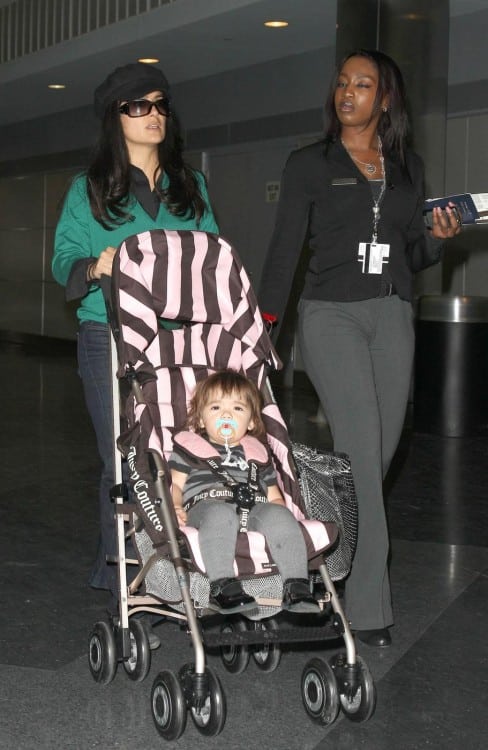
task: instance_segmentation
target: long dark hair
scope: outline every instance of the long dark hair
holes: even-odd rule
[[[365,57],[374,64],[378,72],[378,86],[372,113],[372,118],[379,113],[377,131],[382,141],[383,150],[387,155],[398,158],[401,164],[405,166],[405,154],[409,129],[405,86],[402,73],[393,59],[380,51],[372,50],[358,49],[347,54],[339,66],[333,79],[325,107],[325,111],[328,122],[325,138],[327,144],[340,138],[341,124],[337,116],[334,100],[339,76],[345,62],[353,57]],[[381,104],[386,95],[388,99],[388,107],[386,112],[382,111]]]
[[[125,222],[130,218],[130,186],[131,182],[129,154],[120,121],[119,102],[115,101],[107,109],[103,118],[101,132],[90,164],[87,170],[87,187],[91,210],[94,217],[106,229]],[[201,219],[206,207],[194,171],[183,161],[183,140],[177,116],[172,109],[170,116],[166,120],[166,134],[164,139],[158,146],[158,160],[169,178],[169,187],[165,190],[155,187],[162,201],[173,215]]]

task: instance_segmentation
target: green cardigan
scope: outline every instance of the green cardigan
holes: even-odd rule
[[[86,179],[83,174],[75,178],[68,192],[56,230],[52,270],[55,279],[62,285],[66,285],[74,262],[88,257],[98,257],[106,247],[118,247],[127,236],[156,229],[180,230],[185,229],[218,233],[218,227],[210,206],[204,178],[201,173],[195,172],[202,196],[208,207],[199,223],[195,218],[178,217],[170,213],[165,205],[161,204],[157,217],[153,220],[135,199],[129,210],[134,219],[108,230],[95,220],[91,212],[86,187]],[[81,300],[77,315],[80,322],[85,321],[107,322],[105,306],[101,290],[97,284],[91,284],[88,292]],[[166,173],[163,178],[163,189],[169,184]]]

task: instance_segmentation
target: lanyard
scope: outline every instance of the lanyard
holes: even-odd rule
[[[386,186],[386,182],[385,178],[383,158],[381,157],[383,175],[382,184],[381,188],[380,193],[377,199],[373,199],[373,219],[372,244],[376,244],[378,235],[378,227],[381,216],[380,211],[380,205],[384,196]]]
[[[381,216],[380,211],[380,207],[386,188],[386,180],[384,160],[382,149],[382,143],[380,138],[378,135],[378,149],[382,175],[382,184],[379,196],[375,201],[373,196],[373,222],[372,243],[376,245],[378,236],[378,226]]]

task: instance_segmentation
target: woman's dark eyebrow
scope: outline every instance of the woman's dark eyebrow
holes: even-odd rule
[[[370,78],[368,79],[374,80],[375,78],[371,74],[363,73],[365,74],[360,74],[356,76],[351,76],[349,77],[364,78]],[[340,73],[338,77],[339,78],[344,78],[348,77],[346,74],[342,73]]]

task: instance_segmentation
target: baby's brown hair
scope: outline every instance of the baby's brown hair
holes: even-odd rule
[[[187,427],[197,433],[201,434],[203,430],[200,424],[203,408],[211,399],[215,391],[227,395],[237,391],[251,409],[251,418],[254,424],[253,428],[249,430],[249,434],[262,441],[266,441],[266,431],[262,417],[263,400],[260,392],[255,383],[239,372],[229,369],[215,372],[203,380],[198,382],[188,406]]]

